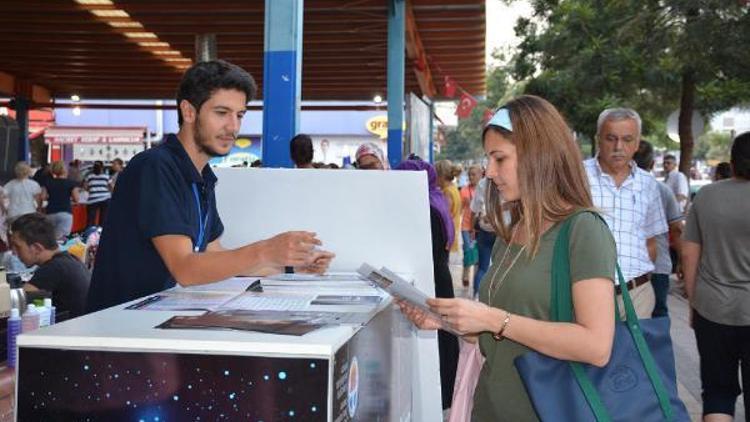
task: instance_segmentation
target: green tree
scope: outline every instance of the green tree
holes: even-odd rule
[[[667,139],[663,123],[671,111],[680,107],[679,127],[682,171],[689,170],[693,146],[689,123],[694,108],[706,116],[747,100],[750,90],[750,51],[745,47],[750,39],[750,15],[743,1],[712,0],[533,0],[534,19],[518,19],[515,30],[522,41],[513,60],[513,77],[528,80],[526,92],[543,96],[555,104],[566,116],[575,130],[585,138],[593,139],[598,115],[605,107],[626,106],[638,110],[643,119],[643,134],[660,146],[677,147]]]
[[[729,161],[732,141],[731,133],[711,131],[699,137],[696,144],[694,157],[697,158],[712,161]]]

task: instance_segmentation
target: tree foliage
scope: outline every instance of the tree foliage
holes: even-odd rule
[[[699,142],[697,143],[694,156],[699,159],[718,162],[730,160],[730,154],[732,142],[731,133],[710,131],[700,137],[699,138]]]
[[[515,30],[522,41],[513,59],[512,76],[519,80],[528,80],[526,92],[545,97],[560,109],[577,132],[593,140],[598,114],[607,107],[623,106],[637,109],[643,117],[643,134],[657,145],[668,146],[664,122],[671,111],[681,108],[680,129],[682,156],[689,159],[692,149],[692,140],[689,134],[689,118],[694,107],[707,117],[716,112],[747,101],[750,96],[750,49],[745,48],[750,40],[750,15],[745,1],[736,0],[533,0],[534,17],[518,19]]]

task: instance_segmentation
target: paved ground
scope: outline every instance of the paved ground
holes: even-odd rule
[[[668,307],[672,323],[671,332],[675,357],[678,386],[678,392],[686,406],[693,421],[700,421],[702,412],[701,385],[699,374],[699,360],[693,330],[689,327],[688,312],[688,304],[677,287],[673,287],[668,298]],[[461,281],[462,271],[461,267],[460,256],[451,255],[451,272],[453,277],[456,296],[467,297],[471,294],[470,288],[463,288]],[[745,421],[743,402],[740,396],[736,408],[735,421]]]

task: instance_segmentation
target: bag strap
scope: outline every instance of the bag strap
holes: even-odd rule
[[[551,273],[551,288],[550,317],[552,321],[561,322],[573,322],[572,284],[570,277],[569,242],[570,227],[575,216],[583,212],[590,212],[599,218],[606,225],[604,220],[598,213],[582,210],[574,213],[563,222],[554,245]],[[656,364],[643,336],[638,319],[623,277],[619,265],[616,265],[618,279],[621,287],[626,317],[626,325],[633,338],[639,355],[656,394],[662,411],[667,421],[671,421],[673,417],[673,411],[666,391],[656,368]],[[575,362],[569,362],[575,377],[598,422],[607,422],[611,420],[595,388],[586,374],[581,363]],[[616,297],[615,296],[616,319],[620,317]]]

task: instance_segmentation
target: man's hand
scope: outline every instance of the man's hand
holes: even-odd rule
[[[313,250],[313,260],[311,264],[303,267],[295,268],[296,272],[304,273],[321,274],[325,273],[330,265],[335,255],[334,253],[318,249]]]
[[[294,231],[292,232],[285,232],[263,241],[263,247],[262,256],[265,263],[282,267],[286,266],[301,267],[311,266],[318,257],[315,252],[315,246],[322,244],[314,232]]]

